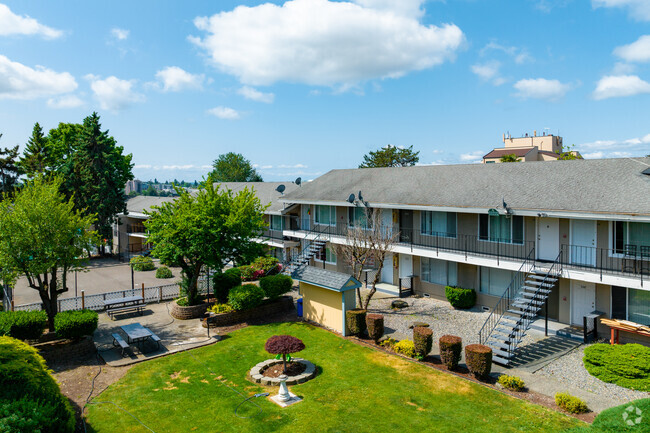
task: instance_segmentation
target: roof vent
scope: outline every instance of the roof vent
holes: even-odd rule
[[[643,172],[642,170],[642,174],[650,176],[650,168],[645,169]]]

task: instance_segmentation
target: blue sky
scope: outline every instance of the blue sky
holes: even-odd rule
[[[589,158],[639,156],[650,153],[650,2],[646,0],[353,0],[346,2],[299,0],[280,2],[193,1],[189,2],[131,1],[18,1],[0,2],[0,146],[24,145],[36,120],[47,130],[62,122],[79,122],[94,110],[101,115],[103,125],[134,158],[134,174],[140,178],[200,180],[219,153],[240,152],[256,164],[265,180],[311,179],[334,168],[356,167],[365,153],[388,144],[415,147],[423,164],[472,163],[501,143],[502,134],[558,133]]]

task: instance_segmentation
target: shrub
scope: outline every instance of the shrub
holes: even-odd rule
[[[497,382],[505,388],[509,389],[513,391],[521,391],[524,389],[525,385],[524,381],[518,377],[514,376],[510,376],[504,374],[499,377]]]
[[[241,284],[241,271],[237,268],[232,268],[222,273],[214,274],[213,279],[214,293],[215,297],[219,303],[227,303],[229,291]]]
[[[64,433],[73,432],[75,423],[74,414],[67,399],[61,393],[58,385],[47,369],[45,362],[35,349],[24,343],[9,337],[0,337],[0,431],[12,430],[2,428],[6,425],[16,427],[18,432],[24,431],[59,432]],[[17,426],[26,426],[26,430],[20,430]]]
[[[263,256],[255,259],[251,265],[254,271],[262,271],[262,275],[273,275],[278,273],[280,268],[279,265],[279,261],[277,258],[270,256]]]
[[[413,342],[409,340],[401,340],[393,346],[393,350],[397,353],[410,357],[415,357],[416,353],[415,351],[415,347]]]
[[[460,337],[448,335],[443,335],[439,340],[439,347],[441,360],[448,370],[452,370],[456,369],[461,358],[462,344],[462,340]]]
[[[253,274],[254,270],[251,265],[245,265],[237,268],[240,272],[242,282],[243,281],[252,281],[253,279]]]
[[[389,337],[379,342],[379,345],[388,349],[393,350],[395,345],[399,342],[395,339]]]
[[[431,352],[432,346],[432,338],[433,332],[430,328],[426,327],[414,327],[413,332],[413,340],[416,354],[421,357],[425,357]]]
[[[366,324],[368,333],[370,338],[376,342],[379,341],[384,334],[384,317],[379,314],[367,314],[366,319]]]
[[[454,308],[465,309],[472,308],[476,303],[476,293],[474,289],[466,289],[457,287],[447,286],[445,288],[445,294],[447,299]]]
[[[305,349],[304,343],[299,339],[293,336],[287,335],[277,335],[279,336],[274,336],[268,339],[265,344],[265,350],[271,354],[282,355],[283,363],[283,372],[286,372],[286,356],[289,354],[299,352]]]
[[[161,279],[165,279],[172,278],[173,276],[172,271],[166,266],[160,266],[156,271],[155,277]]]
[[[352,309],[346,311],[346,325],[351,335],[361,336],[365,333],[366,329],[366,310],[360,309]]]
[[[221,304],[217,303],[207,309],[209,310],[208,311],[213,313],[218,314],[226,313],[234,311],[232,307],[228,304]]]
[[[153,261],[151,257],[139,256],[135,256],[130,260],[130,264],[134,271],[149,271],[155,268]]]
[[[259,306],[264,298],[264,293],[260,287],[254,284],[246,284],[233,288],[228,295],[228,304],[235,310],[239,311],[246,310]]]
[[[650,397],[629,402],[600,412],[593,421],[592,428],[589,432],[614,432],[618,433],[631,432],[641,432],[647,430],[647,414],[650,413]],[[638,416],[642,416],[641,420]],[[645,430],[642,428],[646,426]]]
[[[293,281],[290,276],[281,274],[277,274],[260,278],[260,286],[264,292],[267,298],[274,300],[287,293],[291,290],[293,285]]]
[[[478,379],[483,379],[487,378],[491,371],[492,361],[492,349],[487,346],[479,344],[472,344],[465,347],[465,362],[471,374]]]
[[[590,374],[605,382],[612,383],[631,389],[643,391],[650,391],[650,348],[639,344],[612,345],[606,344],[595,344],[585,348],[583,361],[585,367]]]
[[[27,340],[38,339],[42,334],[48,322],[47,316],[44,311],[8,311],[6,312],[0,312],[0,336],[4,335],[22,340]]]
[[[578,414],[587,412],[589,409],[584,401],[567,393],[557,393],[555,396],[555,401],[558,406],[563,409],[570,413]]]
[[[87,310],[75,311],[69,311],[58,313],[55,317],[54,323],[57,337],[68,339],[78,339],[84,336],[92,336],[98,325],[98,314],[94,311],[85,309]]]

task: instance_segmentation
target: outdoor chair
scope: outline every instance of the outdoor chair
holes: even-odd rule
[[[624,272],[630,272],[634,273],[636,270],[636,260],[637,246],[632,244],[625,244],[623,249],[622,270]]]

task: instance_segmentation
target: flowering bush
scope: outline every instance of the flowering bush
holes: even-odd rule
[[[412,358],[416,356],[415,347],[413,341],[407,340],[402,340],[393,346],[393,349],[396,353],[404,355]]]

